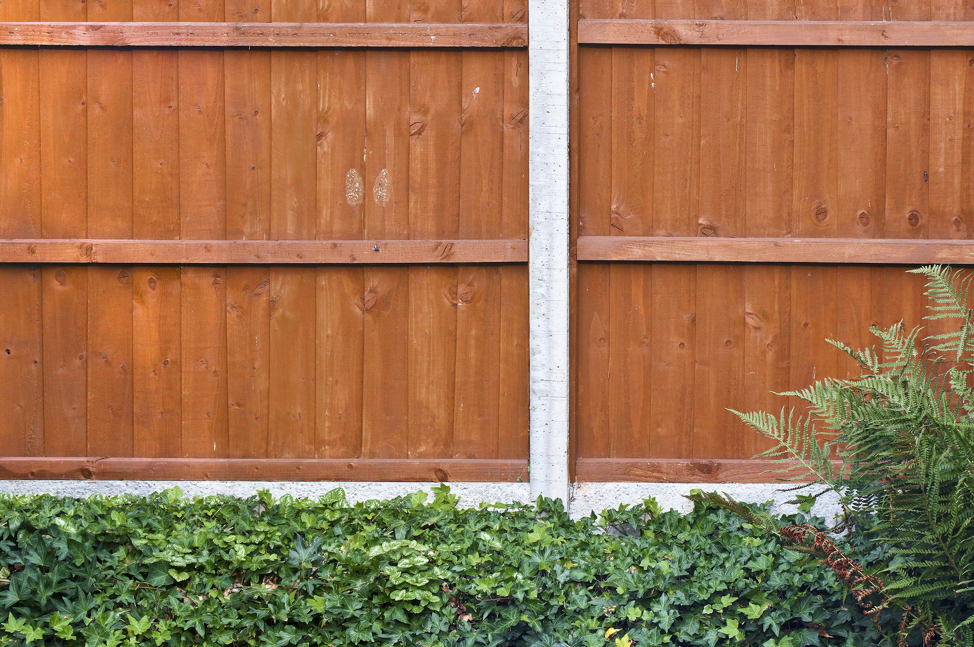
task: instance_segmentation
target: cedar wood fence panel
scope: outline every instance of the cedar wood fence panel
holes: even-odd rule
[[[184,47],[102,47],[104,39],[155,38],[150,22],[274,23],[280,41],[305,37],[292,23],[357,23],[349,42],[415,45],[418,32],[363,29],[361,23],[525,23],[524,0],[213,1],[107,0],[95,3],[4,0],[2,22],[131,23],[106,29],[8,27],[6,38],[36,44],[72,41],[91,48],[0,47],[0,194],[1,288],[6,300],[0,331],[0,476],[7,478],[180,478],[422,480],[514,480],[528,477],[527,234],[527,54],[522,48],[244,48],[219,40],[263,37],[259,28],[179,32]],[[968,250],[930,241],[970,239],[974,223],[974,52],[954,47],[845,47],[916,35],[878,27],[855,43],[833,25],[812,33],[758,21],[969,21],[974,14],[962,1],[580,0],[575,12],[573,131],[573,473],[578,480],[767,481],[750,457],[765,446],[725,410],[777,409],[790,403],[769,393],[856,370],[824,338],[866,344],[868,325],[918,324],[923,302],[920,282],[903,274],[904,263],[965,259]],[[823,248],[793,243],[802,238],[833,240]],[[753,21],[750,33],[731,21]]]
[[[934,240],[970,240],[974,226],[974,51],[954,48],[794,47],[787,43],[854,44],[896,37],[913,45],[922,25],[900,32],[881,23],[848,38],[847,25],[815,26],[823,41],[796,21],[971,21],[974,10],[962,0],[907,0],[891,2],[808,0],[579,0],[575,142],[578,276],[574,344],[576,362],[575,473],[578,480],[734,481],[755,478],[762,467],[747,460],[767,445],[725,409],[778,411],[795,403],[768,393],[807,385],[819,377],[856,375],[854,363],[822,340],[836,338],[857,347],[870,343],[869,325],[921,324],[922,284],[901,263],[931,262],[945,248]],[[927,31],[930,44],[945,44],[953,24]],[[891,239],[927,240],[919,257]],[[788,21],[754,29],[731,21]],[[779,239],[836,239],[815,247]],[[940,333],[943,322],[928,322],[927,328]],[[970,247],[951,259],[970,259]],[[754,40],[779,46],[743,46]]]
[[[527,477],[528,427],[527,270],[527,35],[484,42],[514,47],[454,47],[496,29],[487,25],[464,41],[463,23],[526,23],[524,0],[2,0],[0,22],[137,23],[91,31],[80,28],[9,28],[6,35],[60,42],[151,32],[151,22],[398,23],[414,40],[357,25],[358,48],[142,47],[0,47],[0,238],[10,241],[0,273],[0,292],[6,299],[0,322],[0,478],[175,478],[425,480],[514,480]],[[448,49],[385,47],[418,42],[418,23],[444,23]],[[220,44],[203,28],[166,39],[190,45]],[[299,241],[336,241],[334,256]],[[231,41],[243,30],[220,30]],[[246,250],[222,241],[250,241]]]

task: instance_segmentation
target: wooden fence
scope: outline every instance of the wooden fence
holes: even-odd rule
[[[528,119],[526,0],[0,0],[0,295],[0,478],[375,480],[528,480],[529,430]],[[571,8],[571,347],[572,404],[570,468],[577,481],[765,481],[764,466],[749,459],[765,445],[727,412],[792,405],[771,393],[856,369],[823,339],[868,343],[868,325],[920,324],[923,285],[905,267],[932,262],[970,263],[974,230],[974,50],[974,10],[961,0],[580,0]]]
[[[857,346],[869,342],[869,325],[921,324],[922,284],[899,264],[970,263],[974,228],[974,56],[971,25],[974,9],[959,0],[906,0],[891,2],[804,0],[643,1],[581,0],[578,11],[575,143],[578,281],[575,333],[577,479],[582,480],[765,481],[764,466],[747,460],[766,445],[725,409],[777,411],[794,403],[768,393],[806,385],[817,378],[854,373],[854,364],[822,340],[833,337]]]
[[[6,302],[0,318],[0,474],[5,478],[512,480],[527,477],[527,26],[524,0],[336,0],[2,0],[0,9],[0,197],[0,291]]]

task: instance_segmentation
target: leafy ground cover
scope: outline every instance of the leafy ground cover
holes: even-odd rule
[[[886,644],[872,618],[864,616],[834,573],[816,560],[784,548],[777,537],[718,507],[699,502],[689,515],[659,511],[653,502],[577,521],[570,520],[558,502],[461,510],[445,486],[428,502],[425,494],[349,506],[340,489],[319,500],[272,499],[266,492],[249,499],[215,498],[189,501],[173,490],[146,498],[0,497],[0,645],[390,645],[554,645],[626,647],[652,645],[864,646]],[[860,552],[856,557],[866,562],[881,557]],[[806,519],[781,518],[782,525]]]

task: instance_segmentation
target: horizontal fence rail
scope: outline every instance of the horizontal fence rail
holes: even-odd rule
[[[583,19],[578,22],[578,44],[625,45],[776,46],[793,47],[974,47],[974,22],[898,21],[861,22],[857,21],[786,21]]]
[[[682,483],[765,483],[769,481],[791,479],[804,473],[798,466],[792,469],[774,461],[758,459],[662,459],[614,458],[578,458],[576,465],[576,479],[582,482],[627,482],[636,481]],[[836,468],[840,468],[840,463],[834,463]]]
[[[527,24],[503,23],[273,23],[111,22],[95,23],[65,22],[0,22],[0,46],[123,47],[233,48],[240,47],[291,48],[526,48],[528,40]]]
[[[181,458],[19,458],[1,457],[0,462],[0,479],[114,480],[119,479],[162,480],[341,481],[385,481],[434,482],[438,481],[509,482],[528,479],[528,460],[442,459],[203,459]]]
[[[578,261],[668,262],[790,263],[915,265],[920,264],[974,264],[974,241],[962,240],[853,239],[849,238],[736,238],[687,237],[579,236],[577,244]]]
[[[415,240],[267,241],[179,240],[25,239],[21,240],[0,240],[0,263],[83,264],[335,264],[409,264],[526,263],[528,259],[528,242],[524,240]]]

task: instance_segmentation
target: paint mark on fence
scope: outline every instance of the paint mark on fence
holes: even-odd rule
[[[359,174],[354,168],[347,172],[345,187],[346,191],[346,199],[349,205],[356,206],[362,203],[364,195],[364,184]]]
[[[388,200],[389,192],[389,179],[387,170],[383,169],[376,179],[373,189],[374,198],[377,204],[381,206],[385,206]]]

